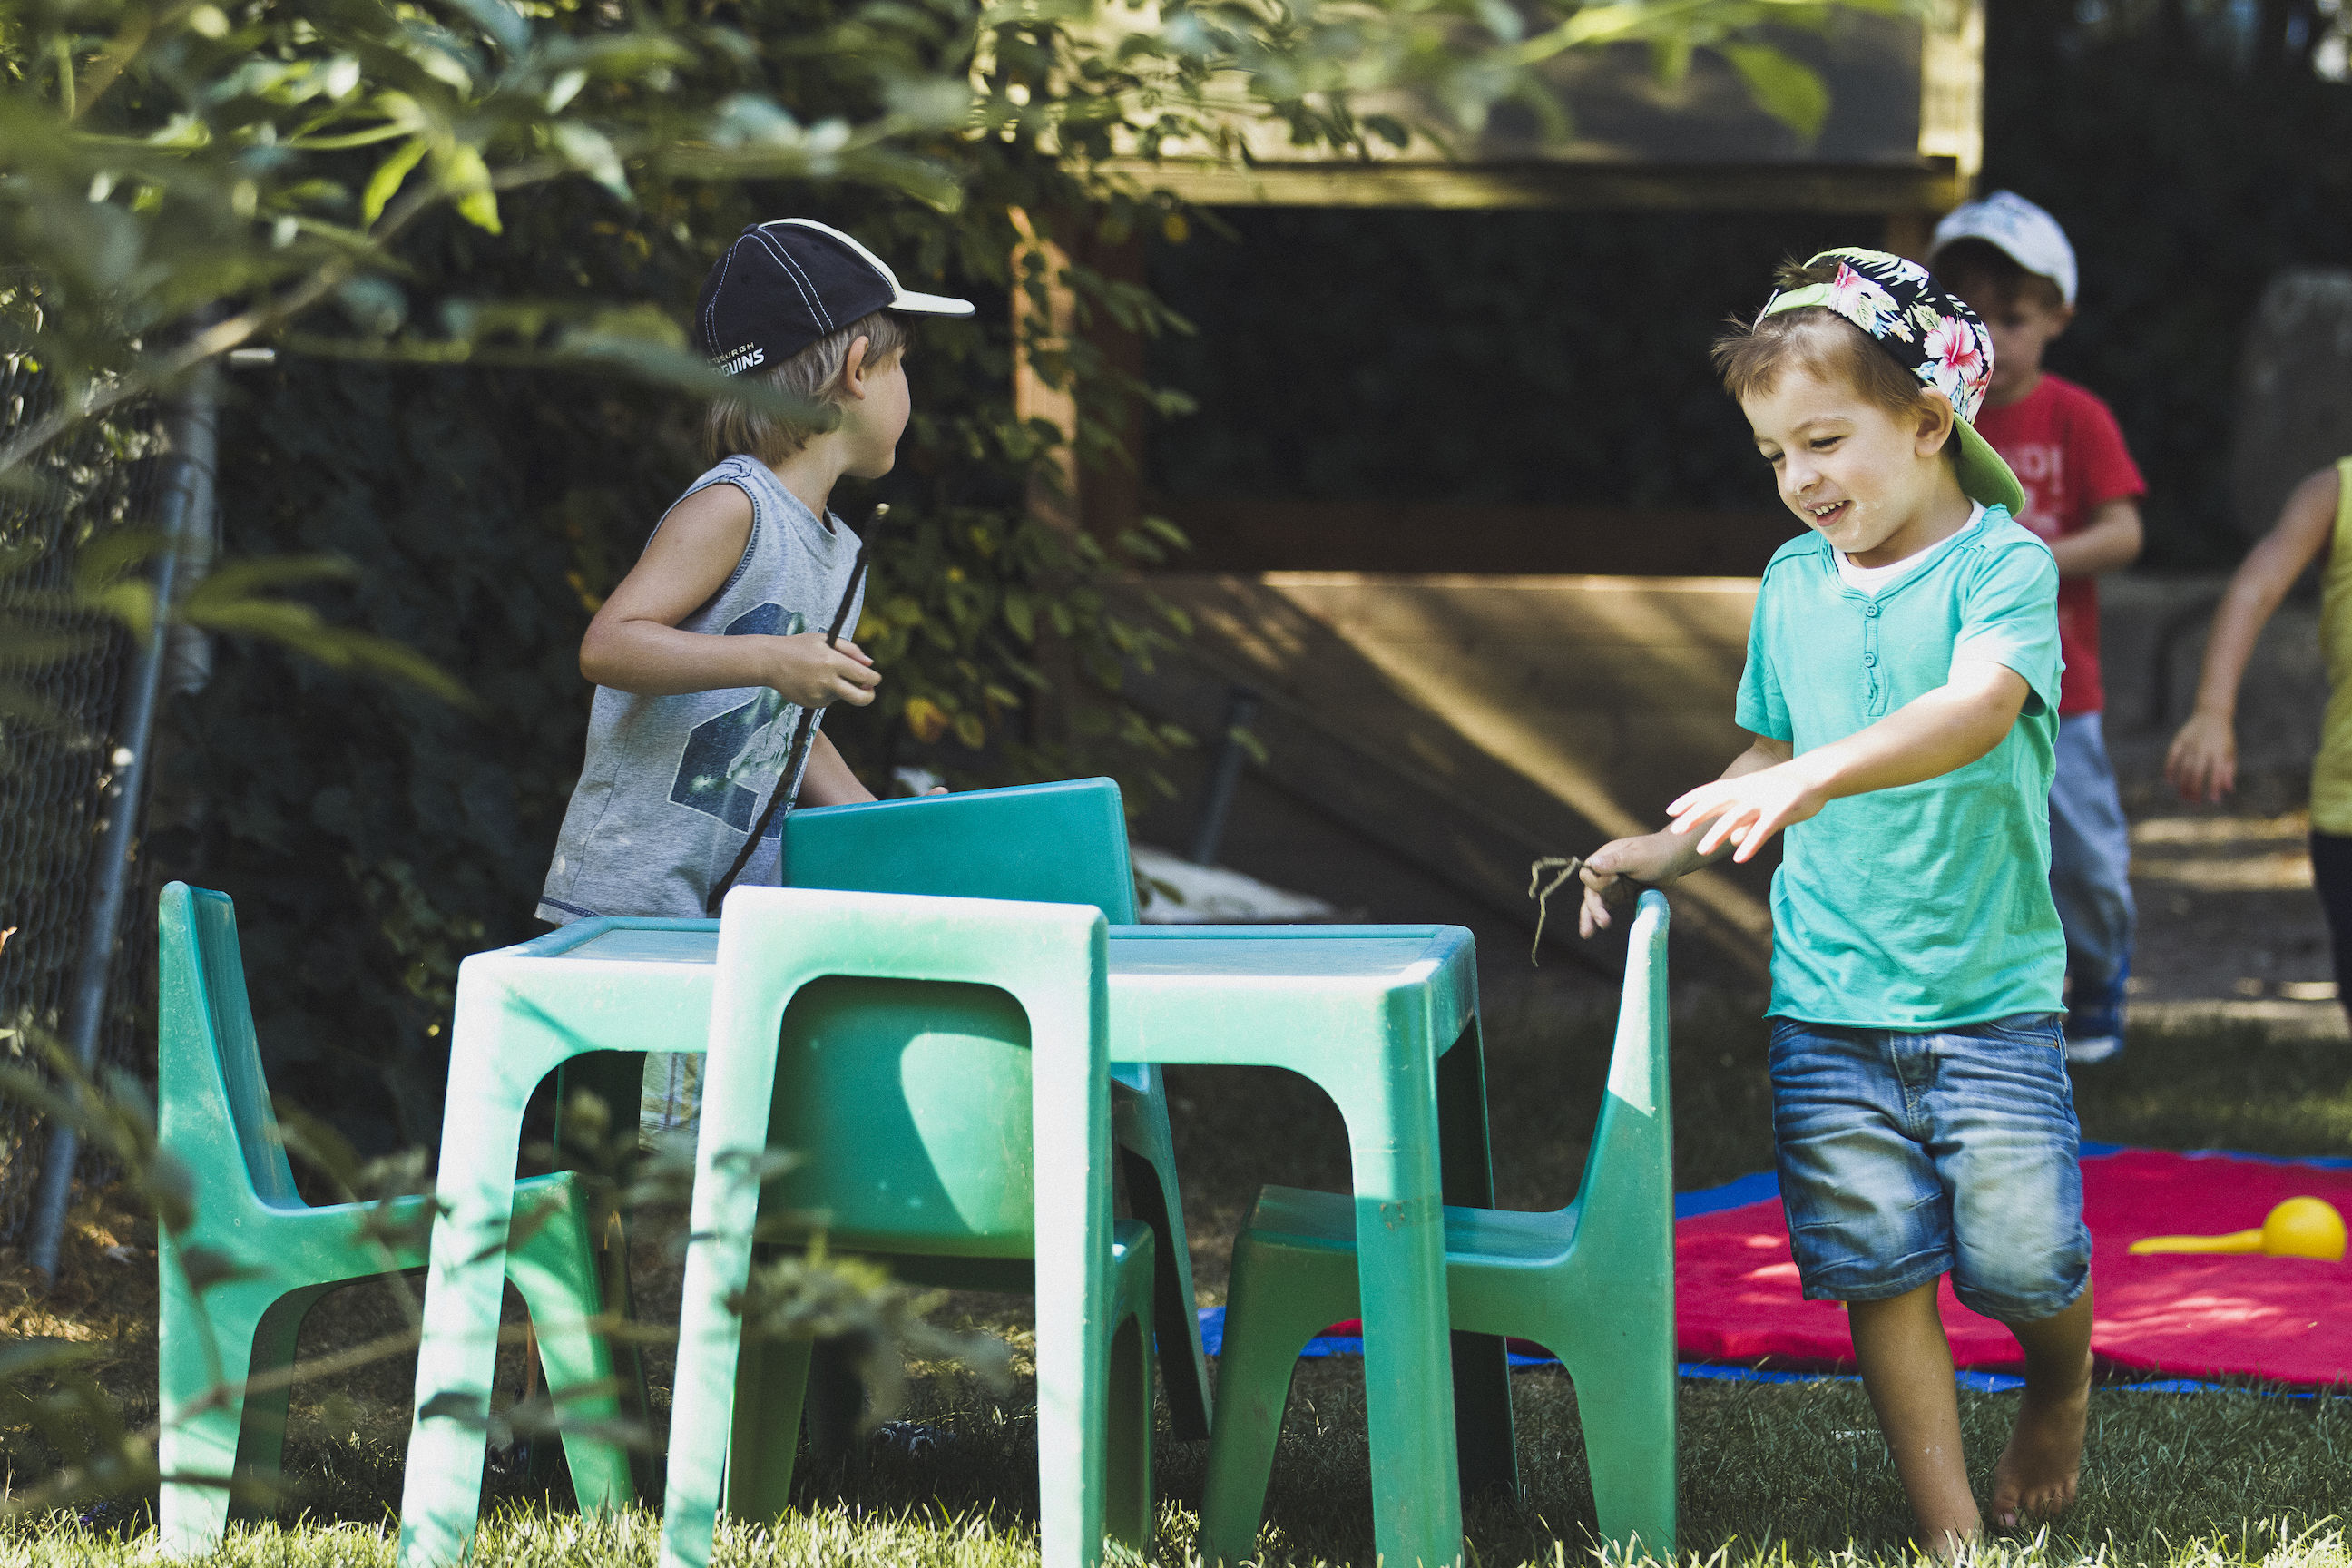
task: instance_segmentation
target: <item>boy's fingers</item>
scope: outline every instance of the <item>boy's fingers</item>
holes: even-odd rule
[[[1588,939],[1598,930],[1604,929],[1612,922],[1606,904],[1596,892],[1589,891],[1580,905],[1580,934]]]
[[[834,650],[848,657],[863,665],[871,665],[874,660],[853,642],[846,640],[841,640],[833,645]]]
[[[1714,803],[1705,813],[1692,813],[1691,820],[1694,826],[1704,819],[1709,824],[1697,847],[1699,854],[1711,854],[1718,848],[1745,811],[1737,802]]]
[[[1738,837],[1733,859],[1735,863],[1744,864],[1752,858],[1757,850],[1781,824],[1780,814],[1759,814],[1746,828]]]

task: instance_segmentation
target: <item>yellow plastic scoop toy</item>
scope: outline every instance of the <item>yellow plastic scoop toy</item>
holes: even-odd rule
[[[2261,1228],[2217,1236],[2165,1236],[2146,1237],[2130,1244],[2131,1254],[2185,1253],[2257,1254],[2340,1260],[2347,1250],[2347,1226],[2344,1218],[2333,1205],[2317,1197],[2299,1196],[2285,1200],[2271,1210]]]

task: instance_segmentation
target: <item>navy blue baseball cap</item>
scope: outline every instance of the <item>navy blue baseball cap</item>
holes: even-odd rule
[[[713,267],[702,289],[695,317],[696,345],[718,369],[732,376],[779,364],[811,344],[877,310],[968,318],[976,309],[971,301],[905,289],[890,268],[849,235],[811,219],[787,218],[750,226]]]

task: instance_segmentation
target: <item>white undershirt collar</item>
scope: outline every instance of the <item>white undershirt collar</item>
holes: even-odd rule
[[[1970,518],[1961,529],[1935,544],[1892,563],[1876,567],[1857,566],[1843,552],[1832,550],[1839,575],[1845,585],[1874,598],[1898,581],[1932,561],[1980,521],[1987,510],[1982,503],[1975,503]]]

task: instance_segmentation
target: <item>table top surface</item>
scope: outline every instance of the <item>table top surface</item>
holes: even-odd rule
[[[1108,957],[1110,980],[1149,983],[1155,979],[1370,981],[1398,984],[1426,976],[1472,942],[1469,931],[1454,926],[1115,926],[1110,929]],[[719,934],[714,921],[693,921],[667,924],[629,921],[572,938],[577,927],[503,951],[504,955],[565,962],[634,963],[707,966],[716,963]]]

